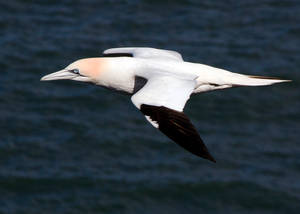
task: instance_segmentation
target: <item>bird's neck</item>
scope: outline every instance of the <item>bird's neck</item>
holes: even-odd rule
[[[120,91],[132,94],[134,90],[135,78],[135,72],[137,68],[137,64],[135,60],[133,58],[127,57],[111,57],[106,58],[102,58],[100,59],[105,60],[105,69],[101,71],[96,83],[98,85],[119,91]]]

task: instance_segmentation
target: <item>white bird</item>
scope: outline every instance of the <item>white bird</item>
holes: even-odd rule
[[[190,152],[203,158],[216,162],[201,139],[195,128],[183,111],[185,104],[192,94],[201,93],[214,90],[229,88],[237,86],[258,86],[271,85],[275,83],[286,82],[291,80],[282,80],[275,78],[260,76],[256,76],[234,73],[202,64],[185,62],[182,57],[178,52],[152,48],[146,48],[130,47],[126,48],[114,48],[103,51],[103,57],[79,59],[58,72],[52,73],[41,78],[42,81],[68,79],[77,81],[88,82],[111,89],[113,89],[131,94],[131,99],[134,105],[144,114],[146,118],[154,127],[158,129],[175,142]]]

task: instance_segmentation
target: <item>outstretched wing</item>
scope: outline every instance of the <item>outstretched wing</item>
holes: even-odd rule
[[[161,59],[170,60],[183,61],[182,55],[177,52],[168,50],[167,50],[143,47],[125,47],[123,48],[114,48],[108,49],[103,52],[104,56],[129,56],[139,58],[150,58]]]
[[[215,162],[215,159],[211,156],[192,123],[184,113],[182,112],[186,102],[189,98],[195,86],[196,82],[192,80],[179,79],[171,76],[154,76],[148,80],[144,87],[134,94],[131,99],[134,104],[145,116],[148,121],[154,126],[175,142],[187,150],[196,155]]]

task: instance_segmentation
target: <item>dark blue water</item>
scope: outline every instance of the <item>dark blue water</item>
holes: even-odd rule
[[[298,213],[300,208],[300,92],[299,88],[300,72],[300,2],[275,0],[237,1],[184,0],[164,1],[152,0],[70,1],[39,1],[11,0],[0,2],[0,205],[0,213],[184,213]],[[121,46],[148,46],[179,51],[187,61],[199,62],[241,73],[256,75],[274,76],[293,80],[294,82],[267,87],[237,88],[194,96],[186,106],[186,111],[216,160],[215,164],[192,155],[182,149],[145,122],[143,115],[134,107],[128,97],[102,88],[70,81],[40,82],[40,77],[60,69],[77,59],[98,56],[107,48]]]

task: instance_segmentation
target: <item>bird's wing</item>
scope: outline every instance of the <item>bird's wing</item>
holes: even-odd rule
[[[154,76],[147,81],[143,88],[133,95],[131,99],[134,104],[145,116],[148,121],[154,126],[175,142],[190,152],[201,157],[215,162],[214,158],[211,156],[192,123],[187,116],[183,113],[183,109],[187,100],[189,99],[191,93],[192,93],[196,83],[194,80],[185,80],[170,76]]]
[[[180,53],[173,51],[160,49],[141,47],[126,47],[122,48],[114,48],[108,49],[103,52],[104,56],[129,56],[139,58],[148,58],[161,59],[168,60],[183,61],[183,59]]]

